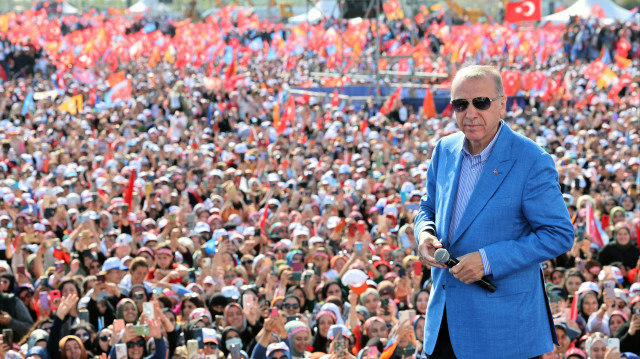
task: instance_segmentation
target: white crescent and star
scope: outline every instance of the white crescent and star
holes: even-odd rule
[[[535,11],[535,4],[531,1],[525,1],[522,6],[517,7],[515,10],[517,13],[521,13],[525,16],[527,17],[532,16]],[[523,11],[526,6],[527,10]]]

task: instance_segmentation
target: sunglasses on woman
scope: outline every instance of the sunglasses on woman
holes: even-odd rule
[[[76,333],[75,335],[80,338],[82,339],[86,339],[90,338],[90,334],[85,332],[86,333]]]
[[[283,306],[284,309],[298,309],[300,308],[299,304],[295,303],[284,303]]]
[[[139,341],[132,342],[128,342],[127,344],[127,348],[130,349],[135,348],[136,346],[144,348],[145,344],[145,341],[143,340],[137,340]]]
[[[111,336],[105,335],[102,336],[100,336],[99,339],[101,342],[107,342],[111,340]]]
[[[484,97],[476,97],[471,100],[471,102],[476,109],[481,110],[486,110],[490,108],[492,102],[503,97],[505,97],[501,95],[494,98]],[[458,112],[463,112],[467,109],[469,104],[469,100],[465,99],[455,99],[450,102],[452,106],[453,111]]]

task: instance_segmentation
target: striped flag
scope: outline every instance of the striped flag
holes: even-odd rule
[[[591,235],[592,239],[592,243],[596,244],[601,248],[608,244],[609,240],[608,235],[604,232],[600,223],[596,217],[594,213],[593,208],[590,202],[588,202],[587,207],[587,222],[586,224],[587,234]]]

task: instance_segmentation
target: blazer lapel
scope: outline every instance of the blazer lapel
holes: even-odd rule
[[[488,159],[469,199],[453,237],[452,243],[462,235],[491,198],[507,176],[513,165],[515,160],[510,157],[513,132],[504,123],[500,135]]]
[[[447,153],[447,159],[445,167],[444,179],[440,181],[445,186],[443,191],[441,192],[443,203],[443,208],[445,211],[444,221],[440,233],[442,237],[440,240],[444,243],[446,243],[449,236],[448,231],[451,217],[459,180],[462,158],[462,148],[464,141],[464,136],[462,136],[460,140],[455,145],[451,147]]]

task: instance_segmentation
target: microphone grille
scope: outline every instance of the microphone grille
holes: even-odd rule
[[[442,248],[438,248],[434,253],[434,257],[437,262],[445,265],[450,258],[450,254],[446,249]]]

